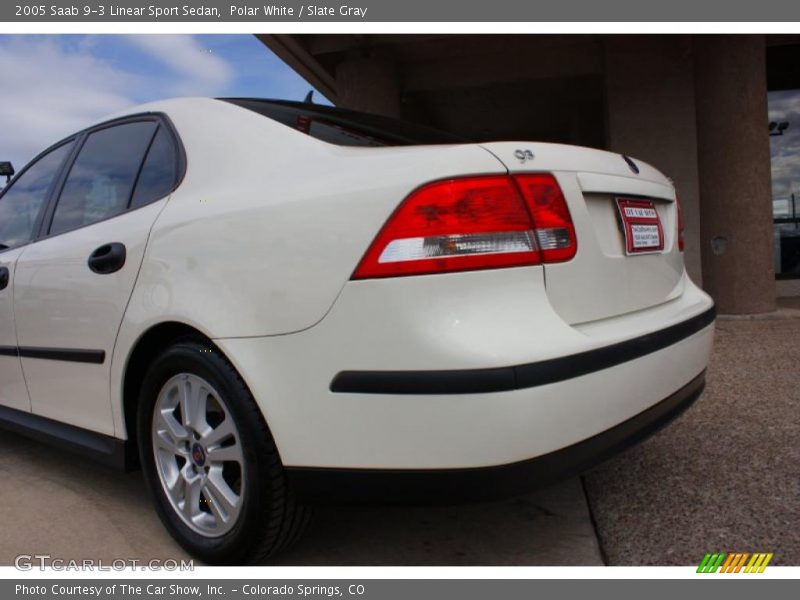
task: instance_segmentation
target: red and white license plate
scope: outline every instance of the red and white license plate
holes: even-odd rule
[[[616,201],[624,231],[626,250],[627,255],[651,253],[663,251],[664,246],[664,235],[659,216],[654,204],[651,200],[617,198]]]

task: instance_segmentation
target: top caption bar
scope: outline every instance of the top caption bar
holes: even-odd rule
[[[674,0],[667,3],[645,2],[638,0],[562,0],[555,2],[544,0],[523,2],[517,0],[369,0],[304,2],[299,0],[273,3],[237,2],[214,0],[187,3],[161,0],[78,1],[52,0],[39,3],[13,0],[0,6],[0,22],[249,22],[548,22],[775,22],[788,23],[800,21],[800,4],[794,0]]]

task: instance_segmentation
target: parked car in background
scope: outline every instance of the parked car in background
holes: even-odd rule
[[[332,500],[409,502],[464,501],[514,494],[579,472],[656,430],[690,404],[701,392],[713,337],[714,304],[685,274],[680,209],[673,186],[658,170],[636,159],[594,149],[533,142],[472,143],[418,126],[329,107],[250,99],[179,99],[137,107],[61,140],[34,159],[0,196],[0,422],[126,469],[142,466],[159,515],[172,535],[191,553],[209,563],[246,563],[276,553],[299,535],[313,502]]]

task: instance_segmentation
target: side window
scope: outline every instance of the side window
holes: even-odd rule
[[[26,169],[0,199],[0,250],[27,244],[35,234],[34,229],[45,207],[45,200],[54,178],[73,146],[73,142],[68,142],[49,152]]]
[[[177,152],[171,136],[164,126],[160,126],[148,152],[136,185],[130,207],[136,208],[160,199],[170,193],[175,185],[177,176],[178,160]]]
[[[89,134],[69,172],[56,207],[50,229],[51,234],[61,233],[105,219],[125,211],[128,206],[139,169],[158,125],[152,121],[142,121],[108,127]]]

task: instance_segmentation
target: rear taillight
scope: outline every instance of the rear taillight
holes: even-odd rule
[[[679,199],[676,195],[677,216],[678,228],[678,247],[680,252],[684,252],[684,232],[685,226],[681,204]]]
[[[561,190],[551,175],[532,175],[514,178],[507,176],[481,176],[434,182],[419,188],[405,199],[382,229],[366,253],[353,275],[354,279],[438,273],[540,264],[543,260],[564,260],[574,255],[575,247],[574,230]]]
[[[553,176],[548,174],[515,176],[514,179],[522,192],[534,223],[537,242],[544,262],[558,262],[568,260],[574,257],[577,247],[575,231],[565,199],[559,185]]]

